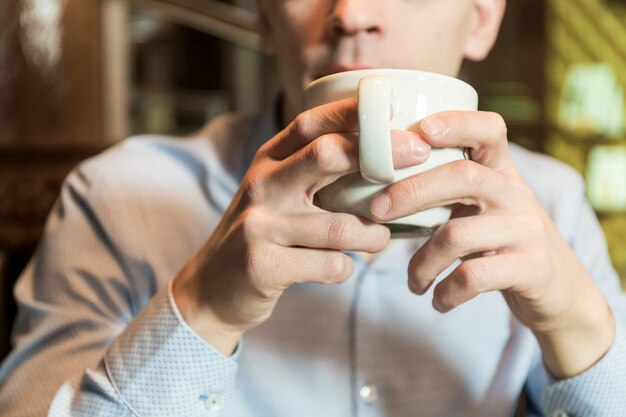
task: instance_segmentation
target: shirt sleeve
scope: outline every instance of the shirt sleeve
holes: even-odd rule
[[[65,383],[55,397],[49,412],[49,416],[174,416],[211,417],[219,415],[233,390],[237,366],[235,359],[239,351],[239,347],[232,357],[227,357],[217,351],[200,338],[184,323],[171,297],[171,283],[158,293],[113,343],[96,369],[85,371],[81,377]]]
[[[626,328],[622,320],[617,319],[616,334],[614,342],[611,348],[603,358],[589,370],[576,377],[559,381],[549,378],[549,382],[544,391],[542,402],[542,407],[546,415],[563,417],[570,416],[601,417],[618,417],[623,416],[626,409]]]
[[[234,358],[225,358],[192,332],[182,320],[168,295],[167,284],[212,229],[208,221],[200,224],[194,211],[206,210],[205,200],[195,197],[197,184],[177,160],[136,142],[127,141],[76,168],[64,182],[59,199],[52,210],[35,254],[17,282],[14,293],[18,306],[18,315],[13,328],[13,350],[0,366],[0,413],[2,417],[130,415],[153,416],[210,416],[218,413],[232,387],[237,366]],[[167,250],[156,253],[152,248],[164,243]],[[158,179],[153,166],[159,166]]]

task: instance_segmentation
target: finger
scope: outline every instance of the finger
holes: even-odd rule
[[[311,195],[340,177],[359,170],[358,138],[356,134],[335,134],[322,135],[283,161],[285,169],[280,170],[278,181],[285,187],[290,187],[293,183],[300,189],[308,190]],[[419,136],[413,132],[394,130],[392,134],[392,156],[395,168],[402,168],[421,164],[428,159],[430,148]]]
[[[445,279],[436,286],[433,295],[433,307],[440,312],[447,312],[482,293],[499,290],[501,291],[508,290],[515,292],[530,286],[528,282],[538,275],[543,274],[541,261],[537,259],[536,253],[527,251],[513,253],[501,254],[496,256],[471,259],[462,263]]]
[[[542,234],[540,221],[532,217],[518,216],[490,215],[459,218],[450,220],[442,225],[433,235],[414,255],[411,259],[408,266],[409,286],[414,293],[422,294],[426,292],[438,275],[458,259],[474,254],[483,254],[488,253],[494,255],[511,251],[524,245],[530,241],[534,241]]]
[[[358,131],[358,121],[357,98],[355,97],[326,104],[307,110],[300,114],[284,129],[265,144],[260,151],[277,160],[282,160],[308,144],[313,140],[325,134],[353,132]]]
[[[463,160],[449,163],[410,177],[393,184],[374,197],[370,203],[370,211],[375,218],[380,221],[386,221],[406,216],[429,208],[449,205],[455,203],[478,206],[481,212],[485,212],[488,207],[511,208],[516,208],[523,199],[532,198],[532,193],[521,179],[514,179],[472,161]]]
[[[283,221],[278,234],[279,242],[286,246],[296,246],[312,248],[322,248],[348,251],[361,251],[371,253],[381,252],[389,244],[390,233],[388,228],[351,214],[339,213],[329,213],[320,209],[319,212],[287,217]]]
[[[417,132],[434,147],[464,147],[470,149],[471,159],[492,169],[510,171],[515,172],[515,167],[508,148],[506,123],[499,114],[491,112],[457,111],[448,111],[435,114],[424,119],[417,124]]]
[[[273,271],[273,275],[284,282],[284,288],[288,288],[292,285],[302,283],[314,283],[332,284],[344,282],[351,276],[354,270],[354,260],[348,255],[338,250],[326,249],[298,248],[283,247],[279,249],[280,259],[280,266]]]

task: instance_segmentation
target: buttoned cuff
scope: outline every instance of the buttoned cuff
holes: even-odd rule
[[[563,417],[569,416],[590,417],[623,417],[626,409],[626,328],[623,322],[616,316],[616,332],[614,341],[610,349],[602,359],[591,368],[583,373],[573,378],[557,381],[552,379],[544,391],[542,401],[542,407],[546,416]]]
[[[127,406],[138,416],[195,416],[210,417],[218,415],[234,388],[237,365],[235,360],[240,347],[231,358],[223,355],[202,339],[186,324],[176,307],[171,292],[171,282],[161,289],[113,343],[106,353],[104,359],[107,372],[113,386]]]

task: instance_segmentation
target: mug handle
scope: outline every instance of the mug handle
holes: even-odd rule
[[[390,183],[394,181],[395,174],[392,156],[391,137],[392,99],[392,87],[391,78],[384,76],[368,76],[360,79],[358,86],[359,147],[360,171],[363,178],[374,183]]]

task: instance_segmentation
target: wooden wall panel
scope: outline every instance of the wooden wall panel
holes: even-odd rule
[[[101,141],[100,110],[99,13],[97,0],[51,0],[47,3],[30,0],[2,0],[0,32],[0,61],[1,78],[0,86],[4,91],[0,103],[1,109],[0,148],[45,148],[97,143]]]
[[[0,274],[0,360],[9,349],[9,332],[15,313],[15,305],[11,295],[13,283],[31,255],[49,211],[57,196],[64,177],[81,160],[105,148],[101,132],[101,81],[99,10],[100,0],[0,0],[0,250],[6,255]]]

